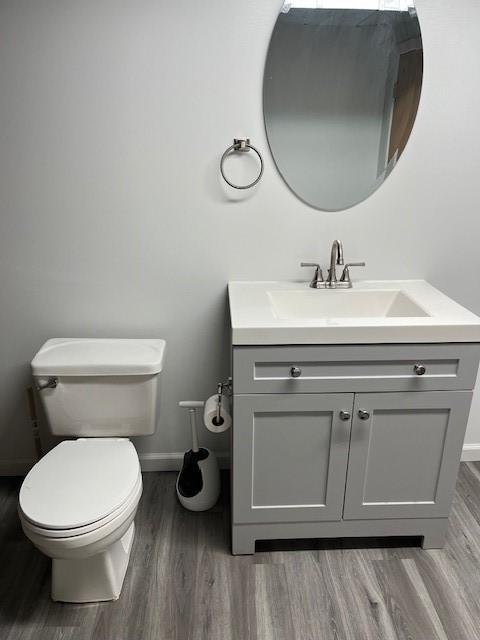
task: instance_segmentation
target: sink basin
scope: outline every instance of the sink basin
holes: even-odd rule
[[[480,342],[480,318],[475,315],[423,280],[405,281],[356,281],[352,289],[345,290],[311,289],[306,282],[229,282],[229,296],[233,345],[330,344]]]
[[[339,290],[325,291],[309,289],[310,290],[289,290],[269,291],[268,295],[275,315],[278,319],[285,319],[358,318],[376,317],[380,318],[401,317],[425,317],[429,315],[406,294],[399,290]]]

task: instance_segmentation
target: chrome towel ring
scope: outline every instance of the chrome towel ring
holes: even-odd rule
[[[263,158],[260,152],[257,148],[250,144],[250,138],[235,138],[233,144],[225,150],[221,158],[220,167],[221,174],[226,183],[233,188],[242,190],[251,188],[257,184],[263,176],[264,166]],[[231,182],[226,176],[224,170],[224,161],[231,152],[248,152],[252,149],[257,155],[260,161],[260,170],[256,179],[247,185],[237,185]]]

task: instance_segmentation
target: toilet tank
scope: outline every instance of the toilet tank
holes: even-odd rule
[[[32,360],[31,366],[34,379],[52,434],[57,436],[86,437],[127,437],[153,434],[157,425],[160,386],[166,343],[160,339],[51,339],[46,342]]]

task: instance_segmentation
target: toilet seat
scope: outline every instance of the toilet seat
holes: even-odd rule
[[[28,531],[45,538],[66,538],[80,536],[93,531],[97,531],[109,523],[115,521],[120,521],[123,515],[125,518],[134,506],[135,507],[140,499],[143,489],[141,472],[139,474],[135,487],[131,494],[124,504],[103,519],[96,521],[84,526],[67,529],[53,529],[36,525],[28,519],[19,506],[19,514],[24,526]]]
[[[140,483],[136,493],[122,512],[102,524],[97,523],[96,527],[84,532],[71,535],[64,531],[42,529],[33,525],[23,517],[21,511],[19,514],[24,532],[31,541],[39,548],[52,557],[65,557],[69,555],[76,555],[79,551],[83,556],[89,546],[101,544],[119,529],[130,524],[136,512],[142,493],[142,484]]]
[[[31,470],[22,484],[19,499],[19,511],[26,527],[33,533],[44,537],[63,538],[82,535],[101,528],[111,521],[119,518],[123,512],[128,512],[133,503],[138,504],[142,488],[139,460],[133,444],[126,438],[90,438],[62,442],[42,458]]]

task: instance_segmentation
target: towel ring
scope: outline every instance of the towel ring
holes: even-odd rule
[[[263,157],[257,148],[250,144],[250,138],[235,138],[233,145],[232,145],[226,149],[221,158],[220,167],[221,174],[226,183],[233,188],[243,190],[251,188],[259,182],[263,175],[264,167]],[[256,153],[260,161],[260,171],[256,179],[247,185],[237,185],[231,182],[226,176],[224,170],[224,163],[226,158],[232,151],[237,152],[249,152],[251,148]]]

